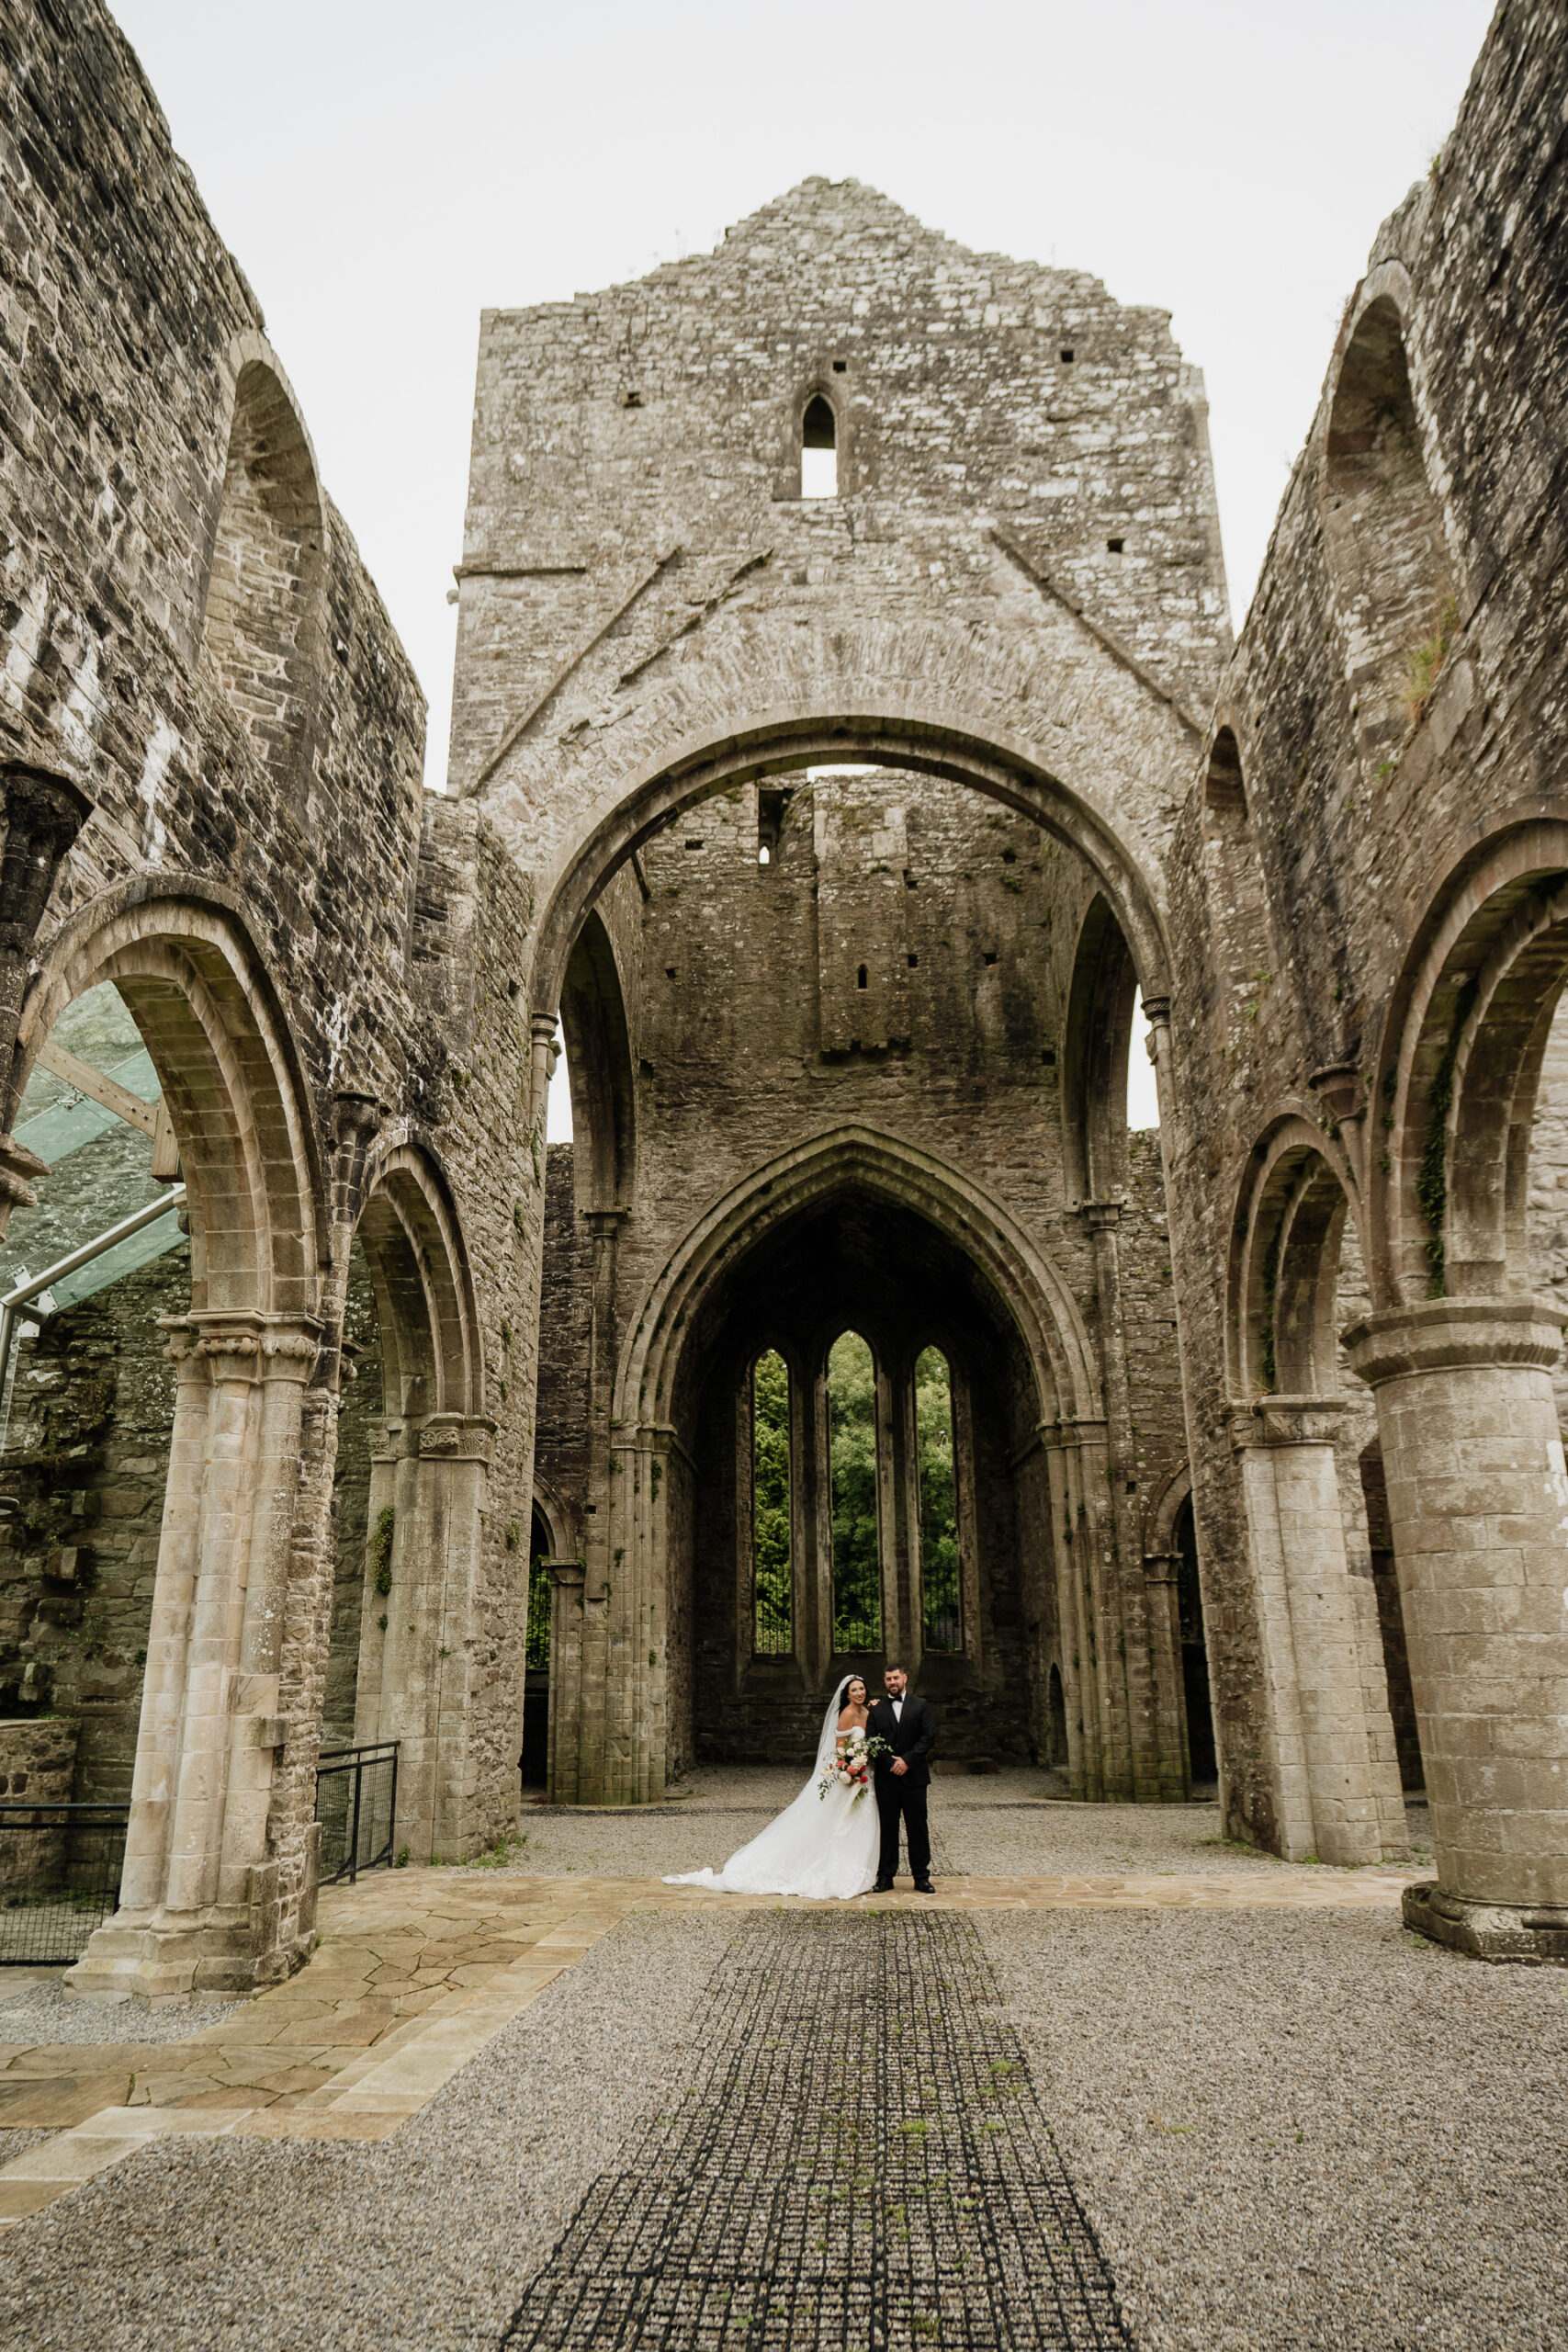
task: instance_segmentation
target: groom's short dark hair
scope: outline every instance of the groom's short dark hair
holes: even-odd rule
[[[886,1662],[884,1670],[885,1678],[887,1673],[895,1671],[907,1674],[907,1669],[897,1658]]]

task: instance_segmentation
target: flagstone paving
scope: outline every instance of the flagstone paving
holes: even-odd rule
[[[21,2219],[152,2137],[175,2133],[367,2141],[387,2138],[584,1952],[633,1912],[698,1907],[843,1910],[791,1899],[718,1896],[636,1877],[540,1879],[502,1871],[407,1870],[322,1894],[321,1947],[301,1973],[179,2043],[0,2044],[0,2128],[50,2129],[59,2136],[0,2166],[0,2226]],[[1132,1909],[1340,1908],[1394,1904],[1409,1874],[1278,1869],[1266,1872],[1069,1874],[948,1879],[934,1898],[904,1894],[862,1899],[857,1910],[908,1905],[951,1912]]]

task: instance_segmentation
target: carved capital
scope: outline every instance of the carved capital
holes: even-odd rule
[[[1342,1337],[1355,1372],[1371,1386],[1407,1374],[1489,1366],[1546,1369],[1557,1363],[1568,1314],[1546,1298],[1460,1298],[1423,1301],[1413,1306],[1377,1312],[1346,1330]]]
[[[1230,1408],[1232,1449],[1333,1444],[1349,1406],[1347,1399],[1301,1395],[1276,1394]]]
[[[567,1560],[547,1559],[541,1565],[557,1590],[568,1590],[583,1586],[586,1573],[585,1563],[580,1560]]]
[[[1337,1063],[1324,1067],[1309,1076],[1307,1085],[1336,1125],[1364,1114],[1367,1102],[1365,1086],[1359,1069],[1353,1063]]]
[[[442,1413],[430,1415],[417,1434],[417,1451],[422,1458],[489,1463],[496,1423],[488,1417]]]
[[[1103,1417],[1083,1417],[1077,1419],[1042,1422],[1037,1426],[1042,1445],[1049,1450],[1063,1451],[1087,1450],[1105,1444],[1108,1435],[1108,1421]]]
[[[169,1360],[188,1372],[204,1363],[216,1379],[258,1381],[274,1376],[304,1382],[316,1360],[320,1345],[320,1325],[311,1317],[270,1317],[258,1311],[201,1309],[183,1316],[158,1317],[159,1327],[172,1335],[164,1351]]]
[[[4,794],[6,838],[0,862],[0,956],[19,957],[29,950],[61,865],[93,808],[89,797],[72,782],[48,772],[17,763],[0,769],[0,787]]]

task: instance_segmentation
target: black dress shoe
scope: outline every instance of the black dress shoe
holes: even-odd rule
[[[916,1882],[914,1891],[925,1894],[934,1894],[937,1891],[932,1883],[929,1881],[923,1882]]]
[[[890,1893],[894,1891],[894,1883],[890,1881],[878,1879],[870,1891],[874,1894]]]

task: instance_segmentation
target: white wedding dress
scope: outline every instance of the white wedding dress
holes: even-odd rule
[[[820,1797],[818,1781],[834,1753],[841,1694],[829,1704],[812,1774],[796,1798],[759,1836],[735,1852],[717,1873],[711,1869],[667,1876],[664,1883],[691,1884],[716,1891],[846,1899],[864,1894],[874,1883],[880,1841],[879,1818],[873,1787],[853,1793],[839,1783]],[[863,1731],[848,1734],[851,1742],[863,1745]]]

